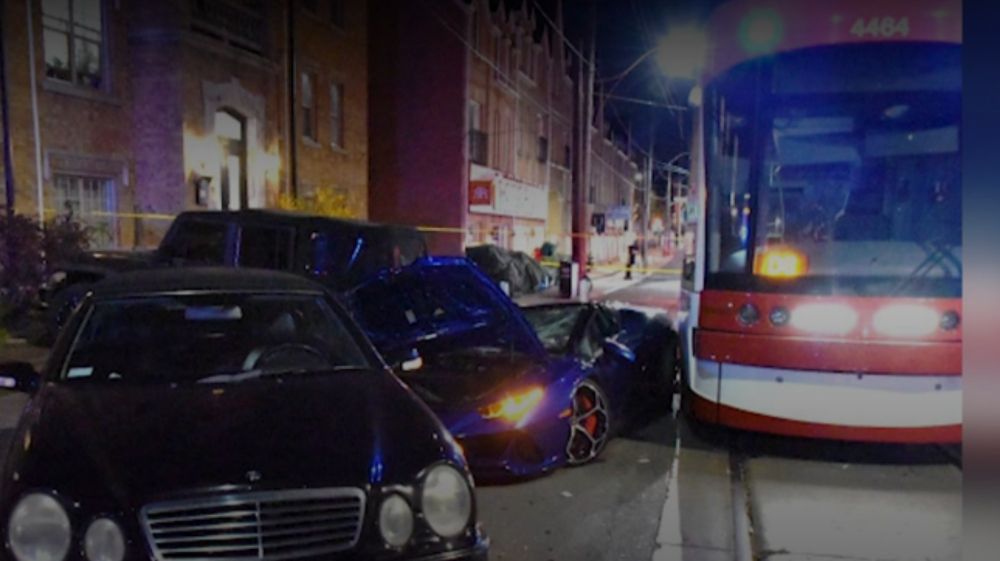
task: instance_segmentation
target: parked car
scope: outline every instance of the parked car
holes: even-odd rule
[[[533,293],[543,290],[552,284],[554,276],[537,261],[530,256],[522,252],[506,250],[494,245],[481,245],[466,248],[466,256],[478,266],[488,276],[497,283],[505,282],[514,296]]]
[[[462,258],[428,258],[396,271],[386,271],[350,292],[346,299],[356,318],[400,377],[429,405],[461,444],[474,474],[481,477],[532,476],[566,464],[585,464],[599,456],[610,438],[655,387],[664,406],[671,404],[677,339],[665,317],[652,317],[638,311],[616,309],[602,304],[565,304],[520,310],[477,266]]]
[[[182,559],[268,560],[327,559],[486,560],[488,544],[476,521],[473,483],[459,447],[429,409],[393,375],[346,312],[319,284],[285,273],[196,268],[122,274],[98,283],[65,325],[42,375],[26,364],[0,365],[0,386],[33,394],[12,437],[0,488],[0,559],[12,561],[162,561]]]
[[[117,252],[94,252],[75,262],[61,264],[43,289],[42,305],[47,309],[49,336],[53,337],[75,306],[94,283],[109,276],[135,270],[188,266],[226,266],[259,268],[292,272],[311,278],[338,292],[349,289],[371,274],[383,268],[406,265],[428,253],[423,235],[413,228],[269,210],[244,210],[239,211],[195,211],[182,213],[174,220],[159,247],[155,251]]]

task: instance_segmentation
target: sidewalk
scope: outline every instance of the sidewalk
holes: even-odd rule
[[[12,432],[28,399],[26,394],[0,390],[0,454],[5,451]],[[28,362],[34,365],[37,371],[43,369],[49,353],[49,349],[31,345],[19,339],[10,339],[0,344],[0,363],[9,362]]]
[[[615,292],[634,286],[652,277],[679,273],[681,259],[678,254],[670,257],[656,256],[649,258],[646,270],[638,265],[634,267],[631,279],[625,279],[625,265],[594,266],[588,276],[592,284],[589,299],[593,301],[600,300]],[[576,299],[562,297],[557,284],[541,292],[519,296],[513,299],[518,305],[527,306],[547,303],[576,301]]]

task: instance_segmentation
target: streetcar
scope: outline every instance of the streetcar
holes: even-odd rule
[[[936,0],[736,1],[719,6],[709,19],[707,61],[689,101],[694,111],[690,188],[687,200],[681,302],[676,326],[681,336],[682,408],[699,423],[795,437],[893,443],[960,443],[962,422],[962,297],[960,136],[962,3]]]

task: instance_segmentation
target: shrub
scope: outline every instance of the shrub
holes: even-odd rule
[[[53,265],[79,257],[89,246],[89,230],[73,220],[71,215],[56,218],[50,221],[42,229],[37,221],[27,216],[15,214],[11,218],[5,214],[0,217],[0,312],[0,319],[7,315],[22,311],[37,297],[40,286],[51,272]]]
[[[21,215],[8,216],[4,214],[0,219],[0,305],[10,310],[20,309],[34,297],[44,277],[42,232],[37,223],[31,218]]]
[[[78,259],[89,246],[92,239],[93,233],[90,228],[73,220],[71,215],[64,215],[53,219],[47,223],[43,231],[42,247],[46,268],[46,274],[51,274],[51,267],[61,263]]]
[[[284,210],[289,210],[330,217],[351,217],[355,215],[355,209],[349,196],[341,191],[332,189],[317,189],[313,194],[296,198],[286,193],[280,194],[277,207]]]

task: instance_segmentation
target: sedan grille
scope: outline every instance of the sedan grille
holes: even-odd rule
[[[204,498],[154,503],[143,508],[141,514],[144,531],[157,561],[183,560],[238,561],[276,561],[316,557],[353,548],[358,542],[364,517],[365,495],[360,489],[352,488],[322,489],[230,494]]]

